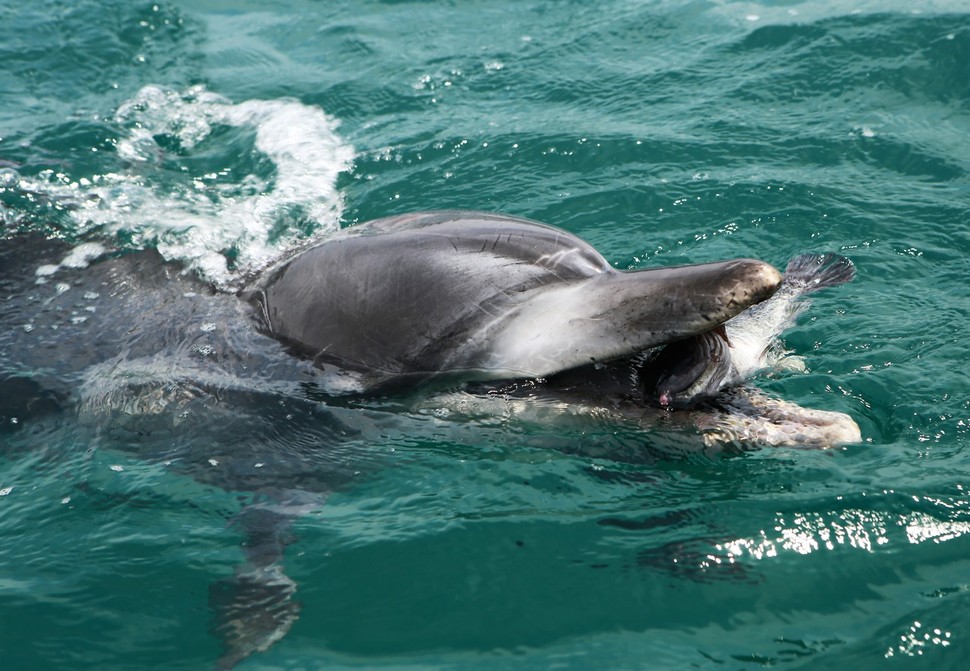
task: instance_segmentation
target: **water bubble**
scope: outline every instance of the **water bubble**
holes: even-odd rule
[[[215,350],[211,345],[205,344],[197,344],[192,347],[192,350],[197,353],[204,357],[209,356],[213,354]]]
[[[0,188],[15,188],[19,182],[20,178],[19,172],[11,168],[0,168]]]

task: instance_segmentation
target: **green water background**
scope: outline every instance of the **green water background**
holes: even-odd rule
[[[7,230],[46,231],[75,241],[106,240],[123,247],[153,244],[151,234],[79,224],[68,203],[17,187],[94,178],[131,169],[116,148],[126,131],[115,112],[148,84],[179,94],[197,84],[234,102],[291,98],[340,120],[338,136],[354,148],[353,166],[337,179],[342,224],[414,210],[454,207],[501,211],[557,224],[589,240],[619,269],[752,256],[780,265],[799,251],[832,249],[854,259],[857,281],[819,298],[786,343],[806,359],[810,372],[763,379],[758,386],[797,403],[850,413],[860,423],[866,442],[832,452],[769,448],[745,454],[630,463],[610,457],[642,441],[634,428],[609,426],[532,429],[485,422],[412,436],[392,433],[375,446],[392,464],[298,523],[285,566],[299,585],[304,614],[284,641],[240,666],[247,669],[360,668],[912,668],[963,669],[970,656],[970,487],[968,363],[964,326],[970,309],[970,13],[961,2],[773,3],[691,2],[81,2],[0,3],[0,210]],[[3,669],[209,669],[219,650],[208,630],[207,586],[239,563],[238,536],[225,522],[238,507],[234,494],[173,475],[162,466],[103,448],[87,454],[66,421],[0,436],[0,653]],[[148,187],[169,193],[194,188],[185,176],[273,171],[253,149],[251,133],[222,129],[191,148],[169,138],[169,155],[145,170]],[[313,232],[314,224],[297,215],[288,225]]]

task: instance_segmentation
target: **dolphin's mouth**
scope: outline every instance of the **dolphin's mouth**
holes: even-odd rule
[[[723,324],[712,330],[662,346],[649,354],[640,366],[637,372],[645,402],[665,408],[680,409],[696,406],[714,397],[722,387],[731,369],[730,342]]]

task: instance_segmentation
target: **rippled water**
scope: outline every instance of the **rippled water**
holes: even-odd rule
[[[0,3],[0,381],[0,658],[4,669],[211,668],[219,657],[208,591],[242,562],[239,510],[267,489],[304,496],[284,562],[303,610],[286,638],[237,668],[900,668],[963,669],[970,654],[970,405],[965,323],[970,310],[970,14],[961,2],[863,2],[850,11],[835,2],[291,2],[79,2]],[[757,385],[789,401],[853,415],[865,442],[834,450],[762,449],[732,455],[662,450],[648,432],[594,417],[535,422],[499,414],[459,418],[431,409],[331,406],[295,392],[310,372],[250,331],[231,292],[248,275],[303,240],[378,216],[437,208],[490,209],[557,224],[587,239],[620,269],[752,256],[780,265],[800,251],[837,251],[854,259],[858,279],[819,297],[785,343],[805,359],[809,371],[765,376]]]

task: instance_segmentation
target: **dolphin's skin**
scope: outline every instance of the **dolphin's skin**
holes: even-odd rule
[[[247,293],[260,309],[268,332],[314,361],[360,372],[365,387],[445,375],[478,380],[544,377],[586,364],[613,361],[662,344],[709,331],[775,292],[782,277],[771,265],[751,259],[625,272],[614,269],[592,246],[565,231],[529,220],[480,212],[446,211],[397,216],[366,223],[301,252],[265,274]]]

